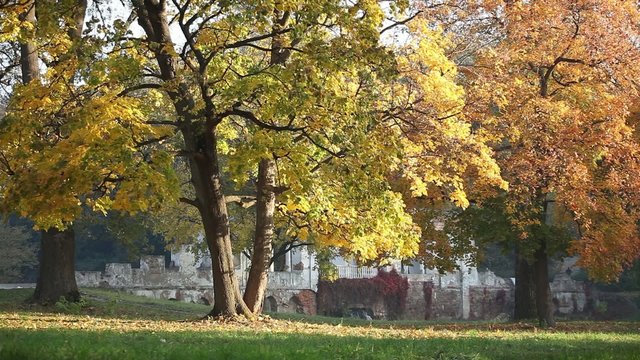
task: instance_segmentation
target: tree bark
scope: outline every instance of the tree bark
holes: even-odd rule
[[[535,274],[534,276],[536,288],[535,290],[536,296],[536,306],[538,318],[540,326],[547,326],[551,327],[555,326],[554,312],[552,298],[549,281],[547,242],[545,236],[545,232],[541,232],[541,236],[538,239],[539,245],[534,254],[534,262],[533,266]],[[551,226],[553,221],[552,217],[553,205],[553,194],[545,193],[542,198],[543,206],[543,211],[541,219],[543,226]]]
[[[256,217],[255,237],[253,245],[250,269],[244,296],[244,300],[250,310],[255,314],[260,313],[263,307],[264,297],[268,281],[268,270],[272,254],[272,247],[274,235],[275,194],[274,189],[276,185],[276,165],[274,159],[264,159],[259,162],[257,190]]]
[[[535,293],[534,270],[532,266],[521,252],[521,251],[517,245],[516,250],[515,279],[516,277],[515,292],[515,299],[514,320],[520,320],[533,319],[537,318]]]
[[[22,82],[26,84],[34,80],[38,80],[40,76],[37,48],[35,43],[31,42],[20,43],[20,48],[21,58],[20,58]],[[35,25],[36,23],[36,19],[35,2],[31,1],[28,6],[27,11],[20,16],[24,21],[29,22]]]
[[[33,301],[43,304],[53,304],[63,298],[69,301],[77,302],[80,298],[75,276],[75,243],[74,239],[75,235],[73,229],[70,228],[62,231],[56,229],[52,229],[41,232],[41,247],[42,257],[40,263],[39,275],[35,291],[33,297]]]
[[[534,265],[536,289],[535,288],[536,298],[536,306],[538,318],[540,326],[547,326],[551,327],[555,326],[555,322],[549,282],[548,263],[548,256],[546,250],[546,240],[541,238],[539,247],[535,253],[535,258]]]
[[[204,133],[198,133],[190,126],[185,126],[183,133],[186,149],[194,154],[189,160],[192,182],[195,190],[198,207],[204,226],[205,236],[212,260],[212,269],[214,293],[214,306],[210,313],[211,316],[231,316],[237,314],[237,308],[240,304],[237,301],[239,290],[234,270],[230,233],[230,227],[226,203],[223,192],[217,154],[215,129],[210,128]]]
[[[84,28],[85,19],[88,2],[87,0],[76,0],[76,5],[74,6],[72,15],[73,21],[69,28],[68,33],[72,40],[77,42],[81,40],[82,36],[82,32]]]

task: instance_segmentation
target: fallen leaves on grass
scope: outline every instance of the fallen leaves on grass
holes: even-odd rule
[[[0,313],[0,328],[45,329],[78,329],[99,332],[104,331],[125,332],[207,332],[230,331],[255,334],[318,334],[336,336],[365,336],[378,339],[389,338],[424,339],[436,337],[441,338],[478,337],[502,338],[535,337],[539,335],[599,332],[611,332],[626,333],[637,340],[638,334],[638,323],[598,323],[597,329],[593,322],[560,323],[556,328],[547,330],[536,330],[531,324],[521,323],[497,324],[460,323],[452,324],[437,324],[422,328],[381,328],[373,326],[347,326],[307,323],[298,321],[278,320],[265,316],[258,317],[256,321],[249,321],[243,318],[211,318],[203,320],[193,321],[143,320],[102,318],[84,315],[74,315],[39,313]]]

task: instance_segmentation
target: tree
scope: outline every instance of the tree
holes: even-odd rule
[[[72,229],[66,229],[62,231],[51,229],[40,233],[41,242],[41,252],[42,256],[39,268],[40,273],[38,277],[36,288],[33,296],[34,300],[43,303],[52,303],[63,297],[70,301],[76,301],[80,298],[75,278],[74,233]],[[37,48],[34,40],[26,37],[20,41],[20,63],[22,83],[26,85],[40,80],[40,73]],[[14,4],[14,11],[20,11],[19,18],[22,22],[24,30],[28,31],[36,26],[36,3],[31,0],[22,5]],[[13,175],[7,157],[3,152],[5,171],[8,175]],[[84,18],[85,2],[78,11],[82,13],[81,22]],[[75,36],[79,36],[79,32],[69,32]],[[10,15],[4,20],[11,20]]]
[[[579,234],[570,242],[569,251],[581,256],[580,265],[590,270],[591,277],[606,280],[612,280],[639,255],[640,241],[638,234],[638,182],[632,175],[638,170],[638,146],[634,133],[634,125],[629,122],[629,110],[637,95],[637,86],[633,79],[638,72],[638,8],[635,2],[545,0],[533,2],[518,1],[486,2],[483,10],[500,20],[499,32],[503,37],[496,46],[481,53],[473,67],[474,77],[469,91],[474,97],[467,111],[478,123],[478,133],[494,139],[497,157],[510,188],[506,201],[506,211],[512,224],[518,231],[520,261],[526,261],[534,271],[537,311],[540,321],[550,326],[554,323],[550,301],[547,259],[558,245],[550,236],[549,225],[555,224],[554,217],[568,217],[579,226]]]
[[[392,3],[387,12],[378,2],[365,1],[352,4],[334,1],[227,2],[223,3],[138,0],[132,3],[147,38],[138,43],[143,54],[153,56],[155,63],[140,86],[158,90],[175,109],[174,119],[161,122],[175,127],[176,135],[184,142],[178,152],[189,165],[194,197],[181,199],[197,208],[202,219],[206,241],[212,257],[215,301],[211,315],[234,315],[245,303],[239,293],[233,269],[229,217],[225,184],[232,180],[241,185],[257,173],[257,216],[252,263],[251,290],[244,297],[251,307],[243,310],[246,314],[261,309],[261,284],[265,284],[266,260],[273,242],[273,228],[278,221],[291,222],[290,235],[303,240],[312,239],[318,247],[333,247],[364,262],[380,262],[387,258],[412,256],[417,249],[419,231],[406,211],[401,196],[390,188],[388,179],[395,174],[410,179],[415,194],[427,194],[431,184],[443,187],[444,194],[460,205],[466,206],[465,187],[467,174],[489,183],[503,185],[489,149],[471,133],[471,125],[460,116],[462,89],[455,84],[456,71],[442,50],[447,41],[420,16],[421,11],[410,12],[405,2]],[[380,36],[406,24],[412,35],[404,48],[385,45]],[[174,19],[185,43],[174,42],[168,19]],[[385,16],[400,16],[407,10],[410,16],[384,25]],[[228,173],[220,157],[229,153]]]

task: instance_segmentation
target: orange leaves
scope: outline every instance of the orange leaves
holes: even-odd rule
[[[525,237],[529,237],[528,227],[541,221],[543,204],[549,194],[554,194],[559,209],[565,209],[580,228],[581,236],[574,239],[571,249],[580,254],[592,275],[601,279],[610,280],[640,254],[636,223],[640,218],[636,209],[640,204],[638,183],[628,176],[637,172],[640,160],[637,154],[638,144],[632,137],[633,131],[627,122],[628,110],[636,100],[637,87],[627,80],[640,72],[638,60],[640,53],[636,43],[639,32],[640,15],[634,1],[593,1],[543,0],[532,2],[516,2],[504,7],[503,26],[496,29],[504,37],[494,48],[483,52],[477,61],[479,68],[468,90],[474,101],[474,106],[468,107],[468,113],[480,122],[487,133],[502,134],[502,138],[496,136],[497,157],[510,188],[507,205],[513,223]]]

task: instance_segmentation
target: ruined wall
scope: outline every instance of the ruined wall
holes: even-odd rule
[[[265,296],[265,311],[270,312],[299,313],[297,314],[316,315],[317,313],[317,302],[316,304],[317,294],[313,290],[305,289],[301,290],[283,289],[268,289]]]
[[[478,287],[470,287],[469,293],[471,308],[469,319],[474,320],[486,320],[495,319],[502,316],[505,314],[512,318],[515,303],[514,298],[515,293],[514,288]]]
[[[557,313],[562,314],[574,314],[583,312],[586,310],[587,300],[587,295],[585,291],[585,283],[571,279],[569,275],[565,273],[560,273],[554,277],[554,279],[550,284],[551,291],[553,295],[553,300]]]
[[[442,275],[435,273],[409,276],[409,287],[406,310],[403,319],[423,319],[427,320],[436,319],[443,320],[466,319],[478,319],[491,320],[499,316],[503,318],[512,316],[514,303],[514,286],[511,280],[498,277],[490,271],[478,273],[474,268]]]
[[[512,316],[514,303],[514,285],[511,280],[498,277],[489,271],[480,273],[474,268],[463,268],[459,271],[443,274],[429,270],[416,274],[403,274],[409,284],[402,319],[440,319],[444,320],[465,319],[507,319]],[[106,265],[105,272],[85,271],[76,272],[77,284],[82,287],[100,287],[121,289],[136,295],[206,304],[213,303],[212,278],[209,262],[197,260],[189,251],[172,255],[172,266],[165,267],[164,256],[143,256],[140,261],[140,268],[132,268],[131,264],[112,263]],[[303,253],[301,270],[270,272],[264,310],[270,311],[339,316],[349,316],[351,312],[364,311],[374,318],[387,318],[384,298],[374,290],[361,289],[362,296],[347,301],[343,298],[327,299],[316,293],[317,275],[309,254]],[[589,289],[581,282],[572,280],[568,274],[562,272],[550,283],[557,314],[578,314],[582,316],[600,316],[604,318],[616,318],[615,309],[626,309],[624,313],[636,313],[639,302],[635,297],[629,299],[588,293]],[[236,272],[242,287],[246,279],[246,258],[240,257],[237,262]]]
[[[454,287],[446,287],[442,288],[434,288],[433,296],[431,302],[432,304],[430,312],[431,316],[429,319],[440,319],[445,320],[462,319],[461,294],[460,288]]]
[[[513,302],[514,290],[513,286],[496,287],[486,286],[470,286],[466,287],[451,285],[440,287],[432,281],[420,281],[415,279],[409,282],[405,310],[401,318],[411,320],[421,319],[428,320],[453,320],[466,318],[478,320],[482,319],[487,320],[493,319],[499,316],[511,316],[513,312],[514,300]],[[337,316],[349,316],[348,311],[354,309],[369,309],[373,314],[373,318],[387,318],[384,300],[381,296],[366,296],[356,300],[339,294],[328,294],[320,287],[318,297],[318,311],[320,315]],[[469,307],[469,317],[464,317],[463,294],[467,294]]]
[[[405,310],[403,317],[405,319],[430,319],[432,315],[431,316],[432,303],[431,303],[434,285],[432,281],[417,281],[409,281],[409,287],[407,293],[407,298]]]
[[[111,263],[107,264],[104,271],[76,271],[76,279],[79,287],[98,287],[118,289],[135,295],[161,299],[168,299],[209,305],[213,303],[212,275],[209,261],[196,259],[193,254],[187,251],[172,254],[172,265],[166,268],[164,256],[141,256],[139,268],[132,268],[131,263]],[[308,267],[290,272],[270,272],[267,292],[265,297],[270,301],[264,306],[271,310],[315,315],[317,311],[316,293],[308,288],[312,287],[313,275],[318,272]],[[236,272],[243,288],[246,280],[246,272],[243,265],[244,257],[236,260]]]
[[[374,319],[384,319],[388,316],[383,295],[380,291],[379,286],[375,286],[368,277],[359,279],[339,279],[333,282],[323,281],[319,282],[318,287],[317,300],[318,314],[323,316],[346,317],[352,316],[356,313],[366,313]]]
[[[136,269],[131,267],[130,263],[107,263],[104,272],[90,271],[76,271],[76,281],[80,287],[134,288],[161,289],[166,288],[178,288],[191,289],[212,287],[212,277],[210,268],[196,268],[193,264],[176,267],[165,268],[164,263],[164,256],[143,256],[140,260],[140,268]]]
[[[593,290],[592,291],[585,307],[585,311],[594,318],[598,320],[606,320],[635,319],[640,318],[640,292],[604,292]]]

